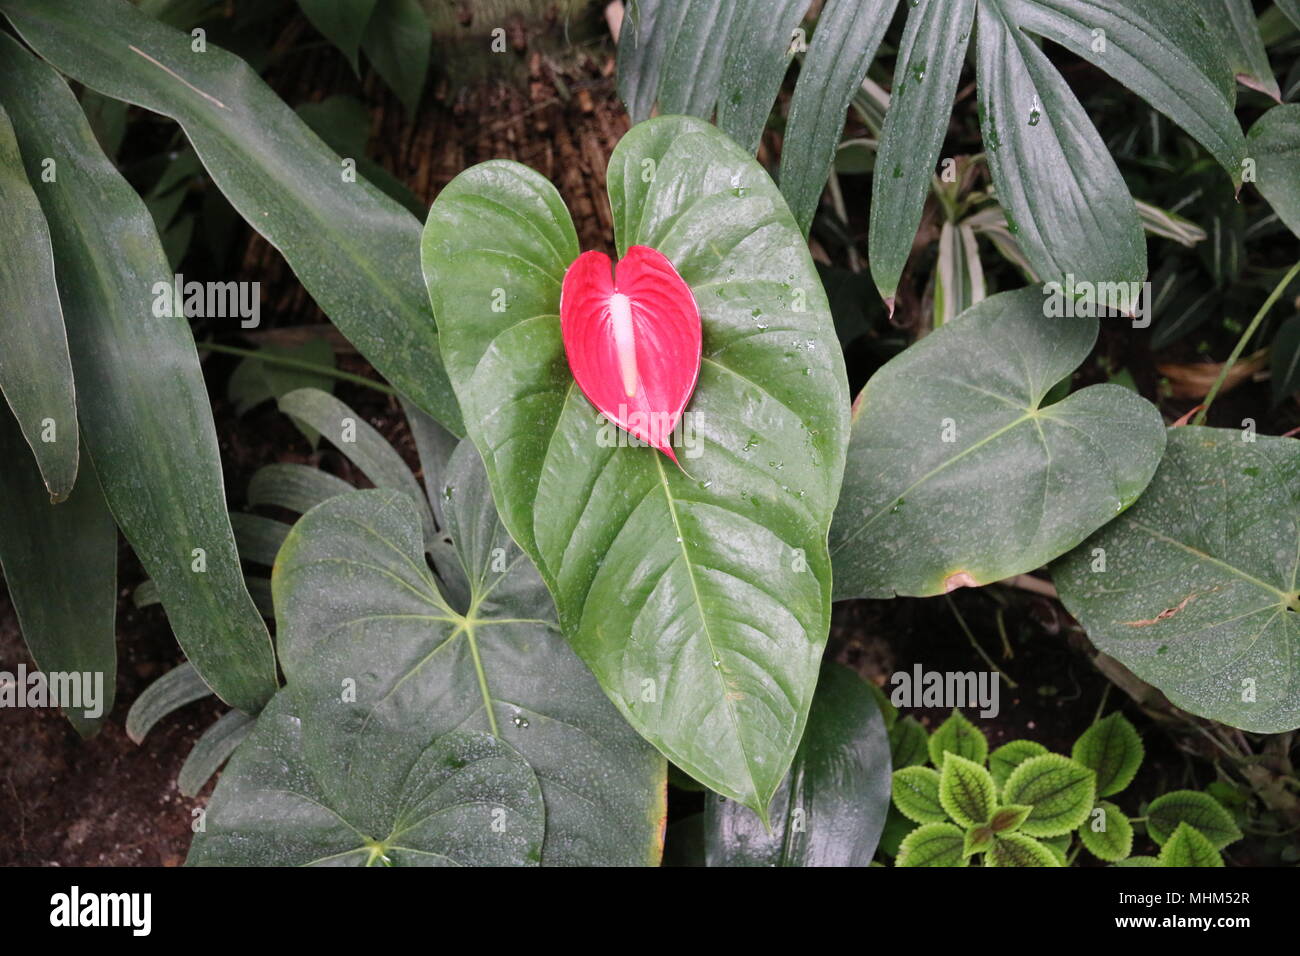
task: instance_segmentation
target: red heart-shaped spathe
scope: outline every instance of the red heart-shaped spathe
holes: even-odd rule
[[[695,387],[701,365],[702,333],[699,311],[691,291],[667,258],[653,248],[633,245],[612,270],[610,258],[597,250],[581,254],[567,269],[563,282],[560,309],[562,336],[570,368],[583,393],[603,415],[628,432],[678,462],[669,440]]]

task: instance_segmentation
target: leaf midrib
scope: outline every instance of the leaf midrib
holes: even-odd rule
[[[733,726],[738,747],[742,756],[755,800],[759,801],[761,796],[753,772],[753,766],[741,732],[740,722],[729,694],[722,671],[721,658],[710,631],[708,619],[704,611],[704,604],[700,594],[694,568],[677,512],[676,501],[669,487],[661,456],[656,453],[655,458],[657,473],[673,525],[676,539],[679,544],[691,588],[692,598],[701,622],[704,636],[709,645],[711,660],[718,662],[718,666],[710,668],[715,672],[724,703]],[[755,809],[766,823],[766,805]]]

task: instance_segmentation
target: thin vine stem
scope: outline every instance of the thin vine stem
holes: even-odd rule
[[[1234,349],[1222,368],[1192,424],[1198,426],[1204,423],[1209,410],[1222,387],[1228,375],[1269,311],[1281,296],[1287,287],[1300,271],[1299,260],[1286,274],[1270,294],[1239,339]]]
[[[196,343],[198,349],[248,358],[274,365],[313,373],[370,388],[388,395],[397,396],[398,392],[390,386],[365,377],[329,367],[301,360],[254,350],[208,342]]]
[[[998,673],[1011,689],[1017,689],[1019,685],[995,663],[978,642],[949,594],[945,594],[944,597],[971,645],[985,662]]]

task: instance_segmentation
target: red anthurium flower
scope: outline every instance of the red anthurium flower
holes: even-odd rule
[[[583,253],[569,266],[563,281],[560,309],[562,335],[568,362],[579,387],[602,414],[629,433],[678,462],[669,440],[696,385],[701,363],[702,337],[700,314],[690,289],[666,257],[651,247],[633,245],[612,270],[610,258],[597,250]]]

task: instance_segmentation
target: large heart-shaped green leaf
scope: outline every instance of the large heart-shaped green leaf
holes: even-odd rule
[[[16,418],[31,453],[35,456],[49,497],[60,501],[71,492],[77,473],[79,445],[72,368],[56,284],[49,231],[38,200],[29,183],[14,131],[6,112],[0,106],[0,214],[10,235],[19,239],[9,243],[0,259],[0,297],[10,318],[0,324],[0,391]]]
[[[1033,569],[1064,553],[1131,503],[1147,485],[1160,459],[1166,438],[1158,410],[1132,392],[1117,385],[1091,385],[1052,405],[1042,404],[1049,391],[1088,355],[1099,331],[1095,318],[1046,318],[1043,293],[1033,288],[992,296],[894,358],[872,377],[858,398],[844,488],[830,536],[837,598],[937,594],[962,585],[981,585]]]
[[[1300,726],[1300,488],[1300,442],[1229,430],[1186,427],[1171,429],[1167,453],[1150,486],[1135,506],[1053,566],[1053,576],[1067,609],[1083,624],[1093,642],[1168,695],[1175,704],[1196,714],[1255,732],[1284,732]]]
[[[823,667],[805,733],[789,774],[771,803],[772,826],[769,831],[751,810],[717,795],[709,795],[705,813],[705,851],[708,866],[868,866],[873,858],[890,804],[891,774],[888,736],[875,699],[862,679],[842,665],[827,662]]]
[[[665,806],[665,762],[624,723],[558,631],[551,602],[533,567],[500,526],[477,453],[467,442],[454,454],[442,495],[457,556],[470,583],[471,604],[464,616],[451,609],[426,563],[419,514],[409,496],[393,491],[354,492],[327,500],[301,519],[282,547],[273,576],[279,646],[288,685],[317,689],[322,697],[316,725],[337,729],[377,724],[430,740],[456,730],[479,730],[509,742],[534,768],[546,800],[545,864],[642,865],[659,861]],[[350,681],[356,692],[348,700],[337,692]]]
[[[9,36],[0,33],[0,101],[9,113],[49,227],[57,265],[58,287],[75,375],[82,437],[112,514],[157,587],[178,641],[209,686],[229,704],[255,714],[276,690],[275,662],[269,635],[246,589],[226,511],[215,427],[191,332],[183,316],[155,315],[155,285],[170,286],[172,277],[153,222],[143,202],[102,153],[81,108],[63,79]],[[49,182],[40,178],[43,158],[54,158],[56,174]]]
[[[197,833],[186,863],[192,865],[280,866],[284,865],[369,866],[536,865],[540,858],[544,827],[543,797],[530,766],[505,741],[483,734],[456,730],[436,739],[425,735],[419,713],[409,713],[401,726],[382,721],[358,722],[323,733],[309,693],[286,688],[264,709],[252,733],[234,754],[209,802],[203,829]]]
[[[337,327],[393,385],[453,431],[461,431],[460,416],[439,359],[436,328],[419,283],[419,220],[361,177],[349,177],[341,159],[239,58],[209,43],[202,52],[193,49],[191,37],[156,21],[125,0],[0,0],[0,8],[26,41],[53,65],[95,90],[168,116],[180,123],[214,182],[249,224],[282,252],[297,276]]]
[[[681,472],[652,448],[623,446],[578,390],[566,365],[558,316],[561,279],[578,250],[572,223],[552,185],[518,164],[495,162],[474,167],[449,183],[431,209],[424,240],[424,265],[447,363],[470,432],[483,455],[505,526],[535,561],[555,598],[564,632],[632,725],[698,781],[761,812],[785,775],[802,733],[828,628],[829,569],[824,538],[840,482],[848,422],[844,369],[829,310],[802,237],[774,184],[754,160],[709,124],[683,117],[664,117],[636,126],[611,157],[608,179],[618,248],[646,244],[666,255],[694,292],[703,320],[703,361],[696,393],[686,412]]]

